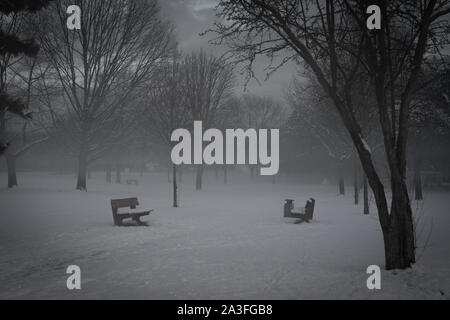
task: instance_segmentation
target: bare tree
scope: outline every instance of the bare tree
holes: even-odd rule
[[[180,62],[174,53],[174,58],[166,63],[160,66],[157,81],[157,86],[150,86],[148,92],[144,97],[143,105],[145,108],[142,113],[143,126],[148,130],[150,134],[156,135],[164,145],[169,153],[173,143],[171,139],[172,132],[178,128],[188,127],[190,118],[189,111],[185,102],[184,90],[182,86],[184,73],[183,75]],[[179,207],[177,193],[178,188],[177,181],[177,166],[172,163],[173,207]]]
[[[244,129],[253,129],[257,130],[262,129],[280,128],[285,119],[285,111],[280,103],[269,97],[260,97],[253,94],[244,94],[239,100],[237,115],[237,120],[234,125],[234,127],[238,127]],[[256,168],[257,170],[257,165],[248,165],[250,169],[251,179],[253,179]]]
[[[45,77],[46,70],[37,66],[41,61],[39,55],[32,58],[24,58],[16,64],[10,66],[10,71],[11,79],[10,88],[17,92],[20,96],[25,110],[30,114],[30,119],[22,119],[13,123],[14,131],[9,133],[10,139],[13,143],[5,155],[8,172],[8,187],[11,188],[18,185],[16,169],[16,161],[22,156],[32,149],[49,140],[49,132],[39,124],[42,116],[42,105],[39,97],[42,93],[38,88],[37,83]]]
[[[411,106],[411,143],[410,154],[413,160],[413,174],[414,196],[414,200],[423,200],[422,179],[421,172],[424,166],[438,151],[432,149],[438,141],[442,142],[443,138],[450,132],[450,91],[449,87],[450,81],[450,67],[448,57],[445,59],[438,59],[432,60],[423,68],[422,83],[429,83],[428,86],[420,86],[420,89]]]
[[[240,99],[235,95],[230,95],[224,102],[221,108],[217,110],[216,115],[214,121],[214,127],[224,132],[227,129],[236,127],[240,120],[240,111],[239,113],[241,103]],[[226,184],[228,183],[228,172],[231,165],[223,164],[223,183]],[[225,150],[225,144],[224,146],[224,152]]]
[[[137,0],[133,1],[115,0],[108,1],[90,0],[78,0],[74,1],[57,1],[41,16],[36,26],[40,29],[40,37],[43,48],[57,75],[57,79],[63,91],[67,108],[55,118],[68,134],[73,152],[78,159],[77,190],[86,190],[86,177],[88,164],[98,158],[113,146],[123,137],[125,131],[131,127],[136,118],[127,109],[133,102],[133,92],[144,82],[152,78],[159,62],[166,57],[168,44],[171,38],[171,28],[169,24],[161,20],[159,7],[156,0]],[[66,9],[68,5],[77,5],[82,9],[81,30],[69,30],[66,26]]]
[[[217,24],[215,30],[219,35],[218,42],[227,42],[240,59],[254,61],[256,54],[266,54],[273,57],[282,52],[284,56],[283,62],[290,59],[301,61],[309,68],[332,101],[346,128],[356,149],[374,195],[384,239],[386,269],[405,269],[415,262],[415,247],[413,217],[405,180],[406,172],[406,152],[411,101],[417,85],[420,71],[427,52],[443,40],[446,24],[441,18],[450,12],[449,0],[358,1],[346,0],[326,0],[322,1],[296,0],[269,1],[263,0],[222,0],[220,17],[227,23]],[[386,160],[390,173],[391,204],[389,209],[387,192],[374,163],[371,150],[355,113],[358,107],[352,100],[351,89],[359,79],[360,72],[364,72],[371,81],[375,97]],[[366,22],[366,10],[372,3],[380,6],[383,18],[383,29],[368,32]]]
[[[312,135],[329,157],[335,160],[337,173],[339,171],[338,182],[338,189],[339,195],[345,195],[345,182],[344,175],[346,166],[352,159],[353,173],[354,201],[355,205],[359,205],[359,181],[358,174],[360,167],[356,152],[351,139],[332,101],[310,73],[307,73],[308,83],[294,79],[286,93],[286,98],[292,110],[289,123],[291,130],[298,131],[298,135],[303,134]],[[377,115],[374,98],[369,89],[371,83],[363,78],[353,88],[351,95],[355,105],[360,106],[355,111],[355,116],[361,125],[364,135],[373,152],[377,151],[382,144],[377,126]]]
[[[286,97],[292,111],[289,123],[293,130],[299,131],[298,134],[305,134],[305,132],[312,135],[329,157],[335,161],[338,174],[338,195],[345,195],[345,183],[344,172],[345,165],[352,156],[353,149],[349,135],[341,121],[335,121],[340,118],[334,107],[332,102],[317,83],[304,84],[296,79],[294,79],[286,95]]]
[[[212,125],[218,111],[223,105],[231,91],[233,80],[233,73],[232,69],[223,59],[208,55],[204,51],[188,55],[184,58],[181,64],[183,74],[182,81],[183,93],[186,98],[186,105],[189,110],[192,121],[202,121],[203,128],[207,129]],[[203,165],[198,165],[196,177],[196,189],[201,191],[202,187]]]
[[[1,97],[0,118],[0,140],[8,141],[9,147],[5,154],[8,173],[8,188],[12,188],[18,186],[16,167],[16,160],[21,156],[34,147],[48,139],[48,136],[32,121],[32,116],[36,118],[38,110],[32,100],[39,92],[35,89],[34,85],[39,79],[43,77],[44,72],[38,70],[37,66],[40,60],[38,52],[40,46],[28,39],[25,43],[27,46],[31,45],[36,48],[31,50],[32,52],[25,55],[20,55],[2,50],[0,57],[0,93]],[[8,33],[10,36],[18,34],[22,37],[32,39],[35,34],[29,27],[29,20],[32,19],[32,15],[25,11],[25,12],[12,13],[8,19],[0,19],[0,24],[2,31]]]

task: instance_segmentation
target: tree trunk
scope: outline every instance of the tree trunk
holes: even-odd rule
[[[398,155],[385,145],[390,173],[390,182],[392,199],[390,209],[389,208],[385,188],[381,180],[376,171],[370,150],[368,150],[361,137],[359,128],[351,128],[350,133],[357,149],[364,171],[367,177],[368,183],[372,190],[377,208],[378,215],[383,235],[385,256],[385,268],[388,270],[409,268],[415,261],[415,240],[414,227],[412,213],[405,176],[406,160],[402,153]]]
[[[399,269],[403,269],[410,268],[413,263],[415,263],[415,236],[414,231],[412,211],[408,194],[406,183],[401,181],[394,181],[393,183],[392,198],[393,196],[391,211],[389,217],[389,224],[384,232],[384,236],[386,260],[386,270]]]
[[[368,195],[368,186],[367,179],[366,175],[364,175],[363,182],[363,186],[364,210],[364,214],[366,215],[370,214],[369,206]]]
[[[372,170],[367,170],[368,180],[374,194],[383,235],[385,256],[385,266],[386,270],[403,269],[410,268],[415,261],[415,237],[412,213],[406,184],[399,174],[391,177],[392,199],[390,213],[388,207],[384,187],[378,177],[373,175],[369,177],[373,172]],[[369,166],[371,164],[367,163],[365,165]]]
[[[78,162],[77,183],[76,189],[82,191],[87,191],[87,186],[86,182],[87,178],[87,155],[85,151],[81,150],[79,155]]]
[[[339,195],[345,195],[345,182],[343,177],[341,175],[339,178]]]
[[[354,159],[354,204],[357,205],[359,204],[359,195],[358,178],[358,172],[357,159],[355,154]]]
[[[121,176],[121,172],[122,168],[120,164],[117,164],[116,167],[116,184],[121,184],[122,182]]]
[[[111,183],[112,181],[112,169],[111,165],[108,164],[106,167],[106,181],[107,183]]]
[[[197,166],[196,181],[196,190],[202,190],[202,185],[203,169],[204,169],[202,164]]]
[[[5,155],[6,159],[8,175],[8,188],[13,188],[17,186],[18,186],[16,168],[16,157],[12,154],[8,152],[7,151]]]
[[[173,171],[172,169],[173,175],[172,173],[173,187],[173,207],[177,208],[178,207],[177,190],[178,189],[177,184],[177,168],[175,164],[173,164],[172,167]]]
[[[415,196],[415,200],[419,201],[423,200],[422,180],[421,177],[421,163],[422,165],[421,159],[417,156],[415,157],[414,166],[414,186]]]
[[[140,176],[141,178],[145,175],[144,174],[146,168],[146,165],[144,161],[142,161],[140,168]]]

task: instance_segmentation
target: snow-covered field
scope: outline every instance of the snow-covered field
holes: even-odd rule
[[[322,299],[445,299],[450,297],[450,193],[427,193],[425,202],[413,205],[421,217],[419,225],[419,262],[410,271],[382,273],[382,290],[370,292],[366,286],[366,268],[372,264],[384,266],[383,246],[380,228],[373,207],[371,216],[362,216],[362,207],[353,206],[350,189],[347,197],[336,197],[336,186],[257,183],[216,183],[211,173],[206,179],[204,191],[194,192],[192,176],[184,176],[180,192],[181,208],[171,208],[171,186],[163,174],[147,174],[138,186],[106,184],[102,173],[97,173],[89,183],[87,193],[74,191],[74,175],[19,173],[20,188],[12,190],[0,189],[0,299],[32,299],[100,299]],[[142,207],[152,208],[156,211],[143,219],[149,222],[149,227],[113,227],[109,199],[138,195]],[[284,198],[296,199],[296,206],[303,205],[310,196],[317,200],[313,223],[293,224],[293,220],[281,218]],[[73,264],[80,265],[82,274],[82,290],[69,291],[66,287],[66,267]],[[0,180],[4,185],[6,177],[2,173]]]

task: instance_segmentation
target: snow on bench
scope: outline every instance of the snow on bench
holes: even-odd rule
[[[297,224],[305,221],[308,222],[313,219],[313,216],[315,204],[315,199],[311,198],[306,202],[305,208],[294,208],[294,200],[290,199],[286,199],[285,202],[286,201],[284,205],[284,217],[291,218],[295,218],[299,219],[295,222]]]
[[[139,219],[143,216],[147,216],[154,210],[152,209],[144,210],[140,210],[136,208],[139,204],[138,200],[135,196],[134,198],[116,199],[111,200],[111,204],[114,223],[117,226],[122,226],[124,219],[130,218],[139,225],[146,225]]]

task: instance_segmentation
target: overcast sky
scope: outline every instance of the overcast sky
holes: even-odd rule
[[[175,31],[180,48],[184,53],[188,53],[199,50],[202,48],[207,52],[215,54],[219,54],[225,51],[225,48],[211,46],[208,42],[208,37],[198,35],[211,27],[216,17],[214,9],[218,2],[217,0],[159,0],[165,15],[169,16],[175,27]],[[257,64],[255,68],[260,84],[255,81],[251,81],[248,86],[247,91],[255,94],[272,96],[278,99],[283,99],[285,89],[289,84],[295,73],[295,66],[283,67],[274,74],[266,81],[264,81],[266,72],[262,71],[268,61],[262,58]],[[243,86],[244,82],[242,78],[239,81],[238,92],[243,92],[244,88]]]

